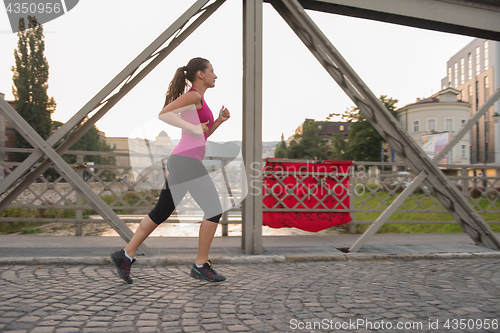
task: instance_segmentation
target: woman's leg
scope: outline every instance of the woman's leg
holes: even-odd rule
[[[196,265],[201,265],[208,261],[210,247],[217,229],[218,223],[222,214],[222,209],[217,191],[209,175],[206,175],[186,184],[188,190],[195,201],[201,207],[204,212],[204,218],[201,223],[199,233],[199,238],[198,253],[196,261]]]
[[[157,228],[159,224],[166,220],[172,213],[177,205],[187,193],[187,189],[181,184],[176,184],[176,180],[170,175],[169,175],[165,184],[165,188],[161,191],[160,196],[156,205],[150,213],[144,217],[134,235],[125,249],[126,253],[133,258],[138,248],[151,233]]]
[[[138,228],[134,234],[132,238],[128,244],[125,249],[126,253],[132,258],[133,258],[136,252],[139,247],[144,241],[159,225],[152,221],[148,214],[142,220]]]
[[[209,251],[212,242],[218,225],[218,223],[206,220],[202,220],[199,232],[199,239],[198,252],[196,262],[197,265],[202,265],[208,261]]]
[[[204,218],[201,224],[199,232],[199,243],[196,264],[201,265],[207,262],[209,250],[216,231],[218,222],[222,213],[222,210],[218,193],[212,180],[208,172],[202,162],[195,158],[182,156],[172,155],[168,161],[169,170],[179,185],[180,183],[191,195],[194,200],[204,212]]]

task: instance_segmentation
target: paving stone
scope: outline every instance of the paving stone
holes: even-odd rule
[[[143,333],[147,333],[158,332],[158,330],[156,326],[154,327],[138,327],[138,332]]]
[[[203,324],[202,326],[205,330],[210,331],[217,330],[221,330],[223,329],[223,325],[221,324]]]
[[[53,327],[37,327],[30,331],[32,333],[51,333],[55,332],[55,328]]]
[[[227,329],[232,332],[247,332],[252,330],[247,326],[241,325],[229,325],[228,327],[227,325]]]
[[[108,322],[93,321],[89,321],[85,324],[87,328],[94,327],[106,327],[108,326]]]

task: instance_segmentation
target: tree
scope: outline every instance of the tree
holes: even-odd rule
[[[286,143],[284,139],[284,135],[282,133],[281,142],[276,146],[274,158],[286,158],[287,156],[287,148]]]
[[[332,133],[331,140],[331,149],[329,159],[332,160],[347,160],[347,156],[348,142],[345,137],[346,136],[342,133]]]
[[[99,131],[95,125],[91,129],[86,132],[69,150],[88,151],[112,151],[113,149],[109,147],[101,137]],[[85,162],[93,162],[98,165],[111,165],[116,164],[116,158],[113,156],[107,156],[89,155],[85,157]],[[76,162],[76,155],[64,155],[63,157],[67,163],[72,164]],[[64,123],[57,121],[53,121],[53,130],[58,129]]]
[[[328,154],[330,149],[328,145],[328,139],[320,135],[321,130],[318,123],[314,121],[304,123],[302,134],[297,134],[290,144],[287,150],[287,157],[293,159],[303,159],[324,160],[328,158]]]
[[[381,161],[381,151],[382,143],[385,142],[369,121],[360,113],[358,107],[352,107],[346,111],[342,118],[350,123],[348,138],[344,145],[339,143],[340,150],[344,149],[343,159],[361,161]],[[389,98],[385,95],[381,95],[379,99],[392,114],[396,117],[395,104],[399,102],[397,99]],[[338,154],[338,149],[334,149],[331,151]]]
[[[32,16],[28,16],[28,28],[25,27],[25,21],[23,17],[19,18],[18,44],[18,48],[14,50],[15,64],[12,68],[13,76],[13,94],[15,98],[15,106],[16,110],[41,137],[46,140],[50,135],[52,130],[51,115],[54,111],[56,106],[54,99],[47,96],[49,68],[48,63],[44,55],[45,47],[43,31],[43,26],[37,22],[36,18]],[[31,145],[18,133],[16,133],[16,147],[21,148],[31,148]],[[24,153],[17,153],[18,162],[23,160],[30,154]]]

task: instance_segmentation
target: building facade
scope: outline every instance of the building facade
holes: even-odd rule
[[[470,43],[450,58],[447,62],[447,76],[441,80],[441,85],[443,89],[450,87],[459,91],[459,99],[469,103],[471,107],[470,111],[471,115],[477,111],[500,86],[500,43],[498,42],[481,39],[475,39]],[[500,145],[499,138],[495,138],[494,132],[494,121],[492,117],[495,112],[500,112],[500,101],[497,101],[475,125],[470,133],[471,146],[470,147],[470,159],[471,163],[489,163],[500,162],[500,156],[495,156],[495,143]]]
[[[470,117],[470,104],[459,99],[460,92],[452,88],[447,88],[430,97],[423,99],[418,99],[416,103],[411,104],[397,110],[398,118],[404,128],[412,137],[417,143],[421,145],[431,158],[441,150],[453,137],[468,120]],[[465,136],[459,142],[450,152],[445,160],[439,162],[442,164],[470,164],[470,136]]]

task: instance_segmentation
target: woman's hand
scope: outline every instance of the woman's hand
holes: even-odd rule
[[[200,135],[199,136],[203,135],[209,131],[208,125],[209,121],[205,122],[198,125],[193,125],[191,132],[196,135]]]
[[[230,113],[228,109],[223,106],[222,107],[219,113],[219,118],[221,122],[224,122],[230,118]]]

